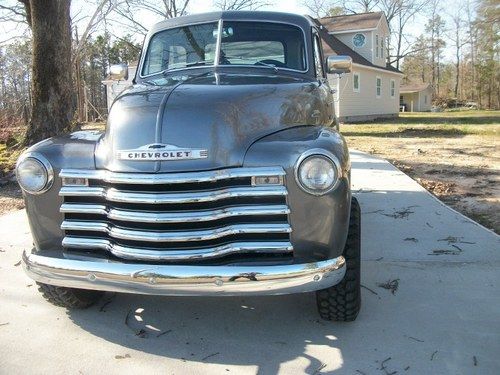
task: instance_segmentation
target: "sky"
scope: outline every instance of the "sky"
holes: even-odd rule
[[[293,13],[303,14],[307,13],[307,9],[304,6],[300,5],[301,1],[295,0],[273,0],[274,4],[272,5],[261,8],[261,10],[276,10]],[[192,4],[190,7],[190,11],[193,13],[198,13],[213,10],[212,4],[212,0],[192,0]]]
[[[276,10],[286,12],[301,14],[308,14],[307,8],[302,5],[302,0],[268,0],[274,4],[260,8],[263,10]],[[88,19],[95,8],[88,5],[89,1],[83,0],[73,0],[72,5],[72,16],[80,20],[79,31],[85,28]],[[23,32],[24,26],[16,24],[12,22],[4,22],[0,24],[0,45]],[[206,12],[214,10],[213,4],[213,0],[191,0],[188,9],[188,13],[197,13]],[[410,40],[422,33],[426,21],[425,17],[419,17],[410,24],[407,28],[406,33],[410,36]],[[148,29],[159,20],[152,17],[144,15],[141,19],[141,23]],[[130,30],[125,30],[116,25],[111,27],[114,34],[119,35],[123,35],[130,32]],[[445,9],[451,9],[452,5],[456,3],[456,0],[443,0],[442,4]],[[445,57],[452,58],[453,51],[449,47],[445,52]],[[15,3],[18,0],[0,0],[3,4]]]

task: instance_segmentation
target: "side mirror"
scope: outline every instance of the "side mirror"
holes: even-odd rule
[[[330,74],[338,74],[347,73],[351,72],[352,68],[352,59],[350,56],[332,55],[327,57],[327,72]]]
[[[111,65],[109,69],[109,73],[110,79],[119,81],[120,80],[127,80],[128,78],[128,65],[126,64],[117,64],[115,65]]]

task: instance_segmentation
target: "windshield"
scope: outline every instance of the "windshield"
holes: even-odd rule
[[[223,31],[221,43],[220,65],[271,65],[278,68],[284,68],[302,71],[305,70],[305,54],[304,37],[302,31],[298,27],[282,24],[276,24],[264,22],[260,23],[256,22],[225,22],[223,26]]]
[[[230,66],[248,66],[280,68],[302,71],[306,71],[306,61],[304,35],[300,28],[291,25],[262,22],[233,22],[225,21],[222,28],[222,36],[218,38],[219,31],[217,22],[205,24],[188,26],[165,30],[157,33],[151,38],[142,67],[142,76],[152,75],[161,72],[197,66],[207,66],[215,65],[215,57],[219,55],[217,65]],[[215,53],[219,47],[220,53]]]
[[[218,23],[211,23],[209,24],[196,25],[164,30],[154,35],[150,40],[143,66],[142,75],[150,75],[170,69],[186,68],[190,66],[205,65],[213,65],[215,57],[215,47],[216,47]]]

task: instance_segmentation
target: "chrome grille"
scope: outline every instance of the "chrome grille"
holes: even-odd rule
[[[260,256],[279,259],[290,258],[293,250],[290,240],[291,229],[288,218],[287,189],[283,184],[269,185],[254,185],[255,177],[279,176],[279,182],[283,183],[285,172],[281,167],[264,167],[260,168],[239,168],[202,172],[149,174],[65,169],[60,172],[60,178],[69,180],[86,179],[88,185],[63,186],[59,194],[65,199],[61,207],[64,218],[61,227],[65,232],[62,246],[69,252],[84,252],[88,254],[105,255],[129,260],[171,262],[234,258],[240,260]]]

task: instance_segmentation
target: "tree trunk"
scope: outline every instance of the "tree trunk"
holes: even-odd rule
[[[459,98],[458,91],[459,91],[460,71],[460,49],[457,45],[456,54],[456,78],[454,92],[456,98]]]
[[[25,0],[28,22],[31,26],[33,39],[32,110],[31,119],[26,133],[25,144],[31,145],[44,139],[70,130],[74,109],[71,55],[70,0]]]
[[[397,37],[397,49],[396,56],[397,60],[396,67],[399,71],[400,66],[401,54],[402,43],[403,35],[403,27],[401,23],[401,18],[399,21],[399,25]]]

